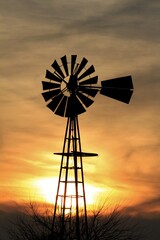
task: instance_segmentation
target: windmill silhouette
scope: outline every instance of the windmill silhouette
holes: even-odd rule
[[[128,104],[133,92],[132,76],[128,76],[101,81],[101,87],[97,86],[98,76],[94,76],[95,70],[93,65],[87,67],[88,61],[85,57],[79,62],[77,59],[77,55],[72,55],[67,59],[67,55],[61,57],[60,64],[55,60],[51,66],[54,68],[53,73],[46,69],[46,77],[47,81],[42,81],[43,88],[44,92],[42,94],[45,101],[48,102],[47,107],[59,116],[67,118],[67,122],[62,152],[54,154],[61,155],[61,161],[58,184],[54,210],[52,233],[58,232],[58,239],[62,240],[73,239],[81,240],[81,231],[85,232],[86,240],[88,239],[88,230],[87,217],[86,200],[84,184],[83,164],[82,157],[92,157],[98,155],[95,153],[88,153],[82,151],[78,119],[78,115],[83,114],[94,101],[93,100],[98,92],[101,94]]]

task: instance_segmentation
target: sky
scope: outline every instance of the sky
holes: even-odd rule
[[[158,0],[86,0],[76,0],[72,1],[58,0],[20,0],[0,0],[0,7],[0,127],[0,146],[1,150],[0,163],[0,203],[2,210],[4,205],[13,201],[20,202],[29,199],[50,200],[55,193],[60,164],[60,158],[53,155],[53,152],[60,152],[62,148],[65,128],[67,119],[54,115],[46,106],[41,94],[42,90],[41,81],[45,80],[45,69],[51,69],[51,65],[55,59],[59,60],[64,55],[78,54],[79,59],[86,57],[90,65],[93,64],[100,81],[123,76],[131,75],[133,80],[134,92],[129,105],[114,100],[98,94],[93,105],[88,108],[87,112],[79,116],[82,145],[84,151],[98,153],[98,157],[84,159],[84,168],[86,188],[88,203],[98,195],[105,195],[114,203],[120,203],[126,210],[130,214],[160,218],[160,124],[160,96],[159,92],[160,86],[159,76],[160,72],[159,64],[160,48],[160,4]],[[92,199],[88,196],[91,191]]]

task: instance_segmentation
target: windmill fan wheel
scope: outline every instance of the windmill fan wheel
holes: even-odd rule
[[[98,76],[92,76],[95,71],[94,65],[87,67],[88,60],[83,57],[79,64],[77,61],[77,55],[71,55],[69,62],[66,55],[60,58],[60,64],[55,60],[52,65],[51,65],[54,71],[52,72],[46,69],[46,81],[42,81],[43,91],[42,95],[45,101],[48,102],[47,107],[53,111],[56,114],[63,117],[70,117],[81,114],[81,113],[85,112],[88,107],[94,102],[93,99],[97,94],[98,90],[93,88],[94,84],[96,84],[98,80]]]

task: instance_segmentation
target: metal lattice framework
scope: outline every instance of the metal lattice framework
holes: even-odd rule
[[[43,91],[42,95],[47,103],[48,101],[47,107],[53,111],[57,115],[67,118],[67,122],[62,153],[54,153],[61,156],[61,161],[57,191],[54,210],[53,223],[53,234],[57,233],[57,239],[63,240],[72,239],[81,240],[81,233],[84,233],[86,240],[88,239],[88,228],[87,219],[86,200],[84,184],[83,164],[82,157],[92,157],[98,155],[94,153],[86,153],[82,151],[78,119],[78,115],[85,112],[90,105],[94,102],[94,98],[99,91],[101,94],[128,104],[133,92],[132,76],[128,76],[101,81],[101,86],[97,87],[98,76],[94,76],[95,70],[93,65],[87,67],[88,61],[85,57],[79,63],[77,60],[77,55],[71,55],[68,62],[66,54],[65,56],[61,57],[60,64],[55,60],[51,66],[53,67],[53,71],[46,70],[46,81],[42,81]]]

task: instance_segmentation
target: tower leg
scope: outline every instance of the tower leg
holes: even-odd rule
[[[63,150],[60,154],[62,156],[60,168],[58,184],[56,197],[54,210],[53,223],[53,234],[57,232],[58,239],[63,240],[70,240],[72,239],[81,240],[82,238],[88,240],[88,229],[87,218],[86,201],[84,183],[84,181],[82,155],[78,117],[74,116],[75,117],[69,117],[67,121],[66,130],[64,139]],[[82,231],[84,235],[82,237]]]

